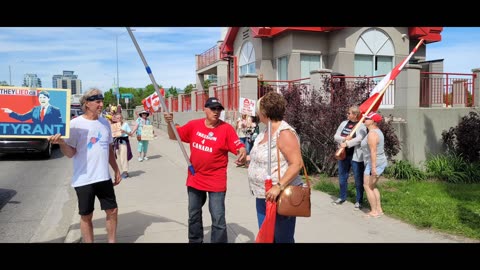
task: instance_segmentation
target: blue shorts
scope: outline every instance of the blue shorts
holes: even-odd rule
[[[376,171],[378,176],[380,176],[384,171],[387,166],[387,164],[386,162],[376,166]],[[371,163],[365,163],[365,166],[364,175],[371,175]]]

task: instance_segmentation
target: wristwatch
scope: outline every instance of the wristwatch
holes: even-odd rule
[[[281,184],[280,182],[276,182],[278,183],[275,185],[279,186],[280,191],[283,191],[284,189],[284,188]]]

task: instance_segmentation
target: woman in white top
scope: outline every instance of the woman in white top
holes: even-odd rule
[[[256,205],[258,224],[260,228],[265,218],[266,212],[266,201],[276,202],[278,196],[283,189],[289,185],[302,185],[303,183],[299,172],[303,165],[300,147],[300,141],[298,136],[293,127],[283,120],[284,115],[286,108],[286,101],[281,94],[273,91],[269,92],[258,101],[258,113],[260,121],[268,126],[268,121],[271,121],[271,155],[270,159],[272,172],[267,172],[268,164],[268,131],[264,130],[258,135],[250,152],[250,164],[248,168],[248,176],[251,192],[256,198]],[[294,243],[294,237],[296,217],[277,215],[276,217],[274,243]],[[265,180],[267,175],[271,176],[273,186],[267,192],[265,189]],[[277,153],[277,145],[280,152],[280,168],[278,168]],[[278,169],[280,169],[280,179],[278,179]]]

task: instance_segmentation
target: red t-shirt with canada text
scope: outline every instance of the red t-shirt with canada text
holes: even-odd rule
[[[221,192],[226,191],[227,170],[228,160],[228,151],[236,155],[239,148],[244,147],[244,145],[239,139],[233,127],[229,124],[220,120],[219,124],[215,128],[210,128],[205,125],[205,118],[190,121],[183,126],[177,128],[179,136],[182,141],[190,144],[190,160],[195,172],[193,176],[188,169],[188,176],[186,185],[199,190],[217,192]]]

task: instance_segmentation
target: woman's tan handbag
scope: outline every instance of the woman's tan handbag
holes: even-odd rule
[[[304,164],[303,166],[306,183],[301,186],[294,186],[290,185],[285,188],[280,194],[277,200],[277,213],[284,216],[288,216],[311,217],[311,197],[310,199],[311,191],[310,183],[305,166]],[[278,178],[280,181],[280,152],[278,148],[278,137],[277,142]]]
[[[346,149],[344,148],[340,148],[335,152],[335,156],[334,154],[336,160],[344,160],[346,157]]]

